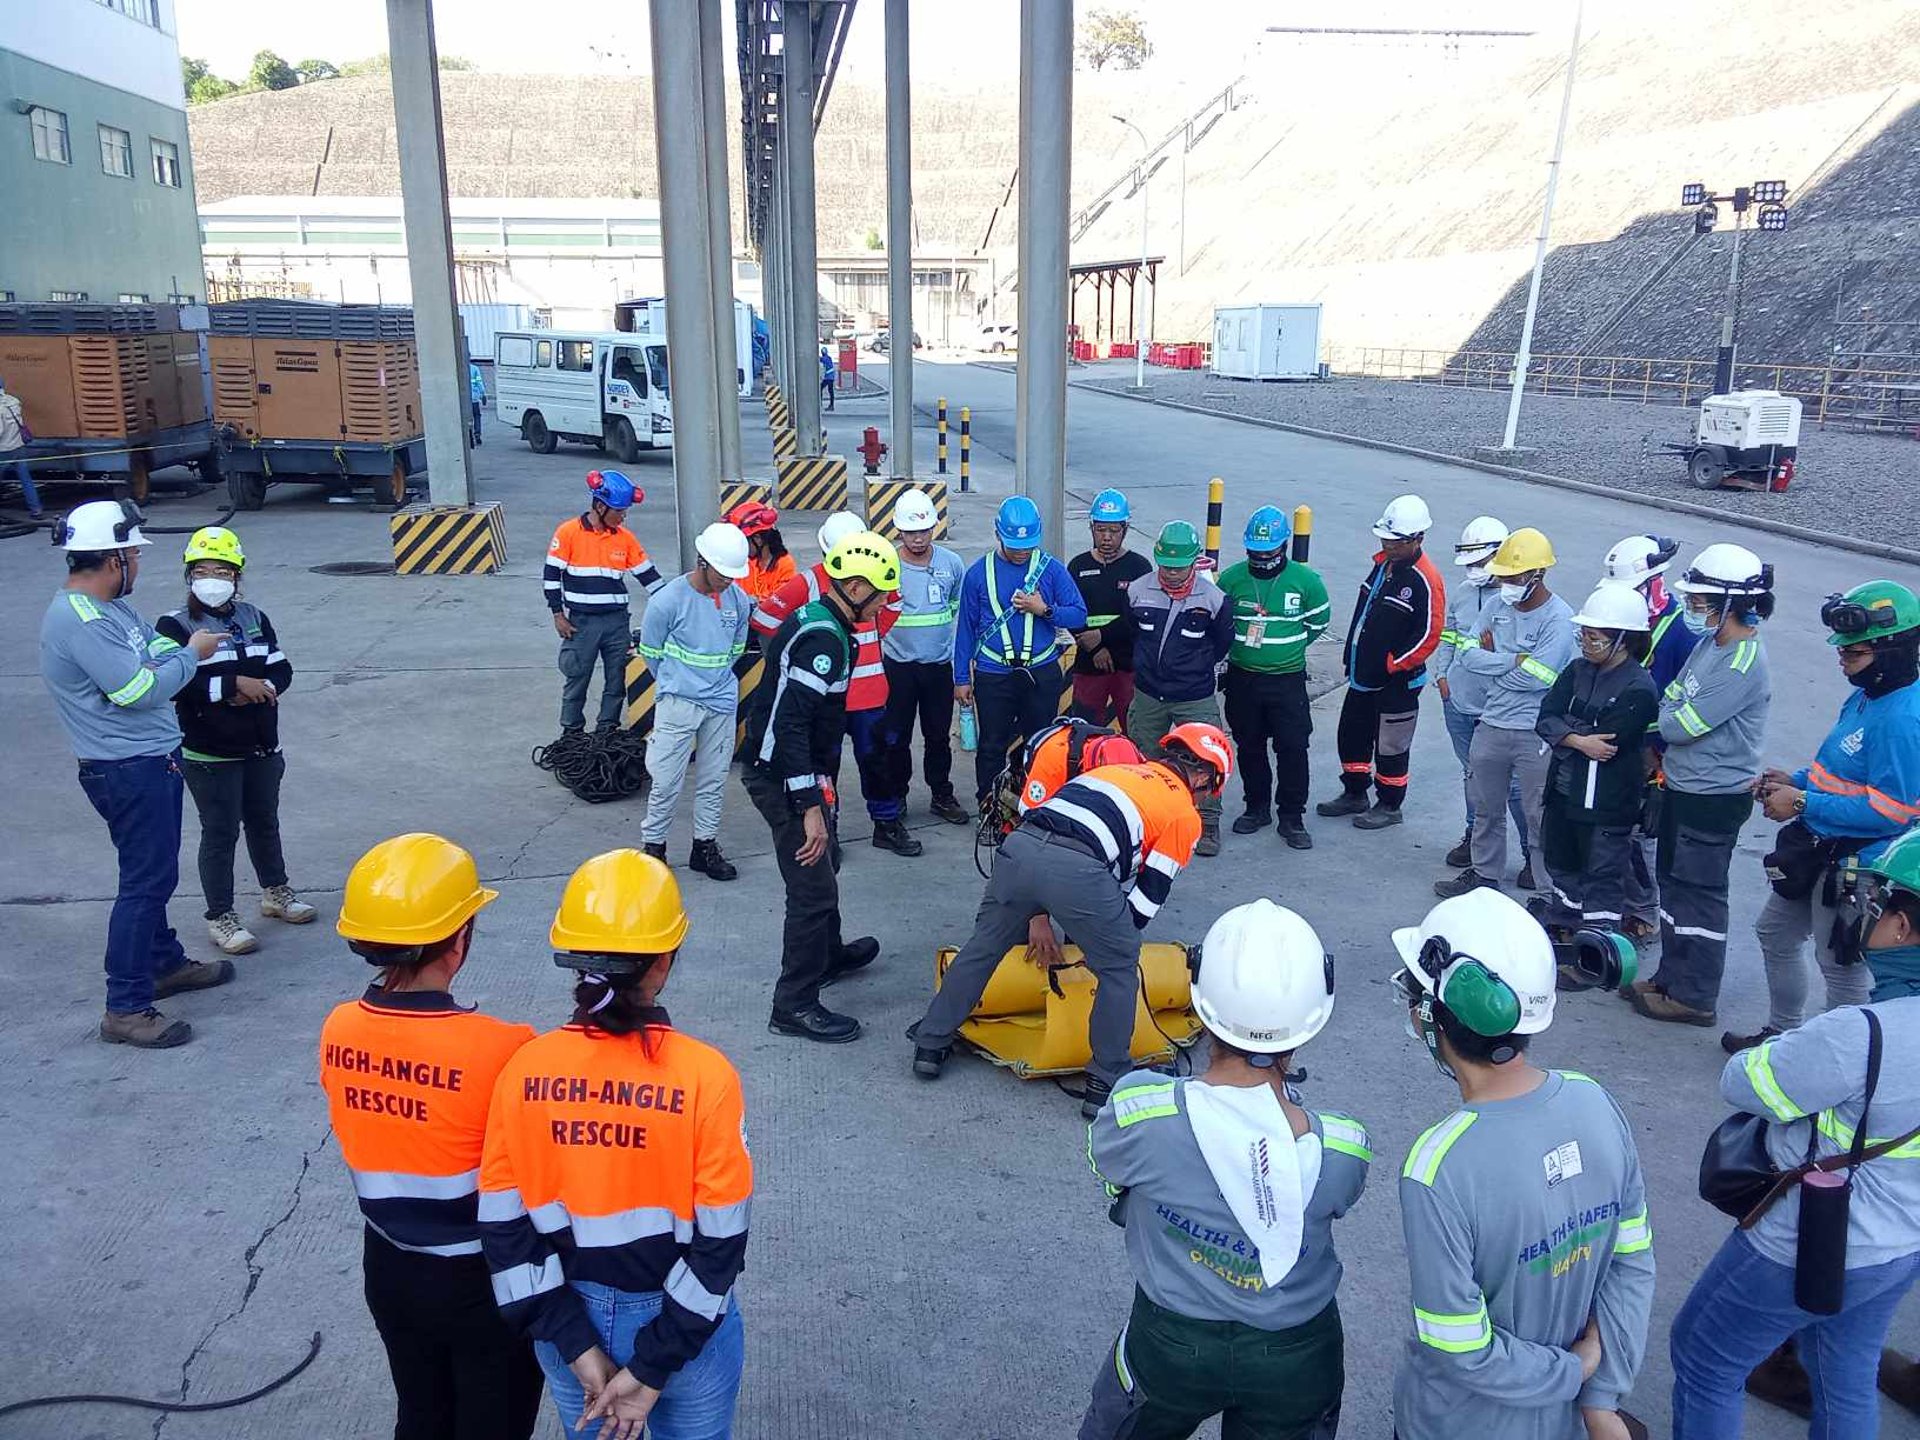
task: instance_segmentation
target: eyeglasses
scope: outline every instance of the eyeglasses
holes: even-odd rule
[[[1838,655],[1844,660],[1858,660],[1871,658],[1875,653],[1875,648],[1871,643],[1846,644],[1837,648]]]

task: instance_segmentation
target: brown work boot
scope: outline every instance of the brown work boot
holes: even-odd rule
[[[106,1012],[99,1028],[99,1037],[106,1042],[155,1049],[173,1048],[188,1042],[192,1034],[190,1025],[186,1021],[170,1020],[155,1008],[149,1007],[143,1011],[126,1013]]]
[[[1794,1340],[1790,1338],[1763,1361],[1747,1378],[1745,1387],[1749,1394],[1805,1419],[1810,1419],[1812,1414],[1812,1398],[1810,1380],[1797,1354]]]
[[[1635,988],[1628,996],[1629,1002],[1636,1012],[1647,1018],[1659,1021],[1709,1027],[1717,1023],[1716,1013],[1711,1010],[1701,1010],[1672,999],[1660,986],[1656,985],[1644,993]]]
[[[223,985],[234,979],[236,971],[232,962],[225,959],[210,963],[190,961],[164,976],[156,977],[153,990],[155,1000],[179,993],[213,988]]]
[[[1881,1392],[1909,1411],[1920,1415],[1920,1365],[1900,1352],[1890,1348],[1883,1348],[1878,1371],[1878,1387]]]

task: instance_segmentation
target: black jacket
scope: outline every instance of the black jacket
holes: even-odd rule
[[[227,704],[236,691],[235,680],[244,677],[267,680],[282,697],[292,685],[293,670],[265,613],[245,600],[235,600],[225,614],[184,608],[161,618],[155,627],[159,634],[184,647],[193,632],[205,629],[223,635],[223,643],[211,656],[200,661],[194,678],[173,699],[183,734],[183,751],[223,759],[249,758],[278,751],[278,705],[265,703]]]
[[[1102,564],[1090,550],[1072,558],[1067,568],[1088,608],[1087,628],[1100,631],[1102,647],[1110,653],[1115,671],[1126,672],[1134,668],[1135,627],[1128,612],[1125,585],[1151,573],[1154,567],[1143,554],[1125,549],[1112,563]],[[1090,651],[1077,649],[1073,669],[1078,674],[1099,674]]]
[[[820,777],[831,777],[837,769],[846,727],[846,699],[854,645],[839,616],[820,600],[801,607],[785,620],[766,644],[763,675],[747,703],[742,759],[763,777],[778,781],[793,809],[804,810],[823,803]]]
[[[1373,567],[1362,583],[1351,620],[1344,658],[1350,685],[1359,690],[1380,690],[1399,683],[1416,689],[1426,682],[1426,662],[1438,647],[1445,624],[1445,589],[1441,574],[1423,550],[1407,560],[1388,562],[1383,551],[1375,554]]]
[[[1648,779],[1642,750],[1658,709],[1658,698],[1646,667],[1630,660],[1605,671],[1578,657],[1563,669],[1543,700],[1535,732],[1553,748],[1545,794],[1547,803],[1569,820],[1600,825],[1629,825],[1640,813]],[[1600,763],[1559,743],[1568,735],[1613,734],[1617,754],[1610,760]]]

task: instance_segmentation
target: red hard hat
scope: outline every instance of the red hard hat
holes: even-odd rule
[[[748,537],[777,527],[779,515],[771,506],[752,500],[745,500],[733,507],[726,515],[726,520],[736,526]]]
[[[1101,766],[1142,763],[1144,757],[1134,742],[1125,736],[1114,734],[1101,734],[1090,738],[1084,749],[1082,771]]]
[[[1202,722],[1187,722],[1175,726],[1160,741],[1162,748],[1178,747],[1195,758],[1210,765],[1218,773],[1222,786],[1231,777],[1234,766],[1234,752],[1228,736],[1217,726]]]

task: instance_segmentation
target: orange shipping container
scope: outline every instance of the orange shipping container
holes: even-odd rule
[[[7,390],[22,402],[24,422],[34,434],[46,437],[71,437],[77,434],[78,422],[68,344],[65,336],[12,335],[0,335],[0,377],[5,379]]]

